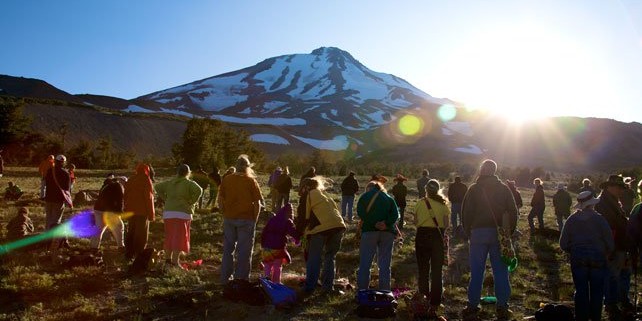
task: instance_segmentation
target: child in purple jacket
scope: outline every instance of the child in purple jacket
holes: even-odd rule
[[[265,272],[265,276],[275,283],[281,283],[281,275],[282,265],[291,262],[291,257],[286,248],[287,236],[291,236],[298,243],[300,236],[295,227],[293,220],[292,204],[287,203],[282,208],[278,210],[276,214],[269,219],[262,231],[261,237],[262,255],[262,261]]]

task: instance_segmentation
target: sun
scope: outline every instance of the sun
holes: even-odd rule
[[[601,93],[602,98],[612,85],[608,83],[609,76],[607,67],[595,64],[589,56],[589,48],[583,48],[577,43],[554,30],[548,29],[540,25],[527,23],[481,30],[476,36],[464,41],[446,64],[452,71],[451,87],[459,93],[457,99],[474,108],[482,108],[501,116],[514,123],[518,124],[528,120],[551,116],[568,115],[577,115],[581,108],[594,108],[614,103],[595,97],[592,93]]]

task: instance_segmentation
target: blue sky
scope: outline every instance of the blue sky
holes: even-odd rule
[[[335,46],[347,51],[371,70],[395,74],[431,95],[460,101],[473,108],[487,108],[514,118],[560,115],[615,118],[624,122],[642,120],[642,1],[539,0],[535,1],[322,1],[66,1],[4,0],[0,4],[0,26],[3,48],[0,52],[0,74],[42,79],[72,94],[88,93],[114,96],[128,99],[253,65],[269,57],[295,53],[308,53],[321,46]]]

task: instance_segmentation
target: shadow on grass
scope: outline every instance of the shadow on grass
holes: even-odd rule
[[[562,281],[560,277],[560,264],[557,255],[559,248],[557,245],[559,237],[559,231],[546,228],[542,230],[538,230],[534,236],[531,236],[531,240],[532,248],[536,256],[540,271],[544,274],[546,284],[546,288],[550,291],[550,299],[553,301],[559,301],[560,297],[560,285]]]

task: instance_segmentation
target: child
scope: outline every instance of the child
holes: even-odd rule
[[[269,219],[262,232],[261,236],[262,256],[262,260],[265,272],[265,276],[275,283],[281,283],[281,276],[282,264],[291,262],[291,258],[286,248],[287,238],[289,234],[298,244],[300,236],[295,227],[293,220],[292,204],[286,203],[282,208],[278,210],[276,214]]]
[[[7,226],[7,238],[10,240],[17,240],[25,237],[33,233],[34,229],[33,223],[29,217],[29,210],[25,207],[21,207],[18,212],[18,215],[11,219]]]

